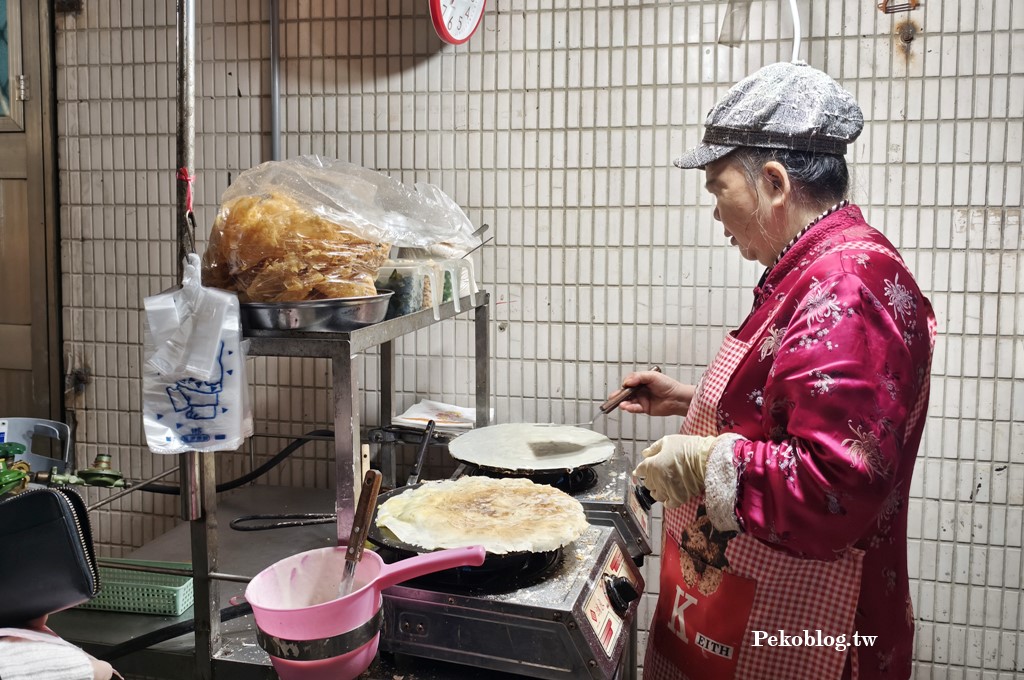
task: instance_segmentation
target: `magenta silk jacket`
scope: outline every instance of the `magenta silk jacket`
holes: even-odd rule
[[[828,561],[850,545],[865,551],[860,597],[855,620],[858,634],[878,636],[873,646],[859,646],[859,678],[909,678],[914,627],[908,580],[906,537],[909,487],[924,424],[923,413],[909,430],[908,417],[923,390],[928,388],[931,349],[929,324],[935,325],[931,307],[904,263],[880,252],[880,247],[896,252],[887,239],[865,223],[859,207],[849,206],[824,218],[795,243],[756,289],[753,310],[736,333],[738,339],[752,343],[752,349],[729,381],[717,411],[719,432],[738,434],[733,456],[737,477],[735,516],[743,531],[798,556]],[[756,337],[777,302],[782,305],[776,319]]]

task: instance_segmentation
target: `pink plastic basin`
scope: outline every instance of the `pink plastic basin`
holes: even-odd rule
[[[388,565],[373,551],[365,551],[357,567],[353,592],[342,598],[337,597],[344,568],[346,548],[342,546],[317,549],[293,555],[266,568],[249,582],[244,596],[252,607],[257,626],[264,634],[287,640],[306,641],[327,639],[350,631],[371,620],[381,607],[381,591],[395,584],[429,573],[453,567],[482,564],[486,553],[483,547],[458,548],[426,553]],[[273,665],[281,680],[344,680],[355,678],[370,666],[378,650],[379,630],[371,640],[353,651],[339,656],[315,660],[284,659],[270,654]]]

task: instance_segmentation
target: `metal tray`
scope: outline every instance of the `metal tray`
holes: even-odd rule
[[[293,330],[335,332],[347,332],[376,323],[384,320],[393,291],[380,291],[379,295],[345,298],[277,303],[241,303],[241,321],[244,330]]]

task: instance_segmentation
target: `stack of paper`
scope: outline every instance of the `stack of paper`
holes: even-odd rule
[[[392,419],[392,424],[423,428],[429,420],[435,421],[435,431],[447,432],[456,434],[464,432],[474,427],[476,415],[475,408],[469,408],[427,400],[423,400],[414,405],[400,415]]]

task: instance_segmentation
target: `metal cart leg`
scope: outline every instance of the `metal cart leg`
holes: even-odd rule
[[[352,356],[351,345],[348,341],[340,341],[332,358],[332,367],[335,413],[334,419],[335,441],[337,537],[339,546],[346,543],[352,527],[355,505],[358,457],[360,446],[359,418],[358,356]]]
[[[394,368],[395,354],[393,342],[389,341],[380,344],[380,395],[381,413],[380,424],[382,428],[391,424],[392,419],[396,414]],[[394,443],[386,441],[379,446],[380,456],[378,463],[383,476],[382,484],[386,487],[398,487],[395,455],[396,447]]]
[[[210,575],[217,570],[218,548],[216,509],[216,475],[214,452],[189,452],[182,455],[181,470],[181,496],[182,516],[190,521],[192,566],[195,594],[194,616],[195,622],[195,677],[199,680],[213,680],[212,658],[221,647],[219,592]]]
[[[475,356],[476,411],[476,427],[485,427],[489,425],[490,419],[489,396],[490,396],[489,377],[489,295],[484,293],[479,295],[482,303],[475,308],[475,320],[474,324],[475,340],[474,346]]]

